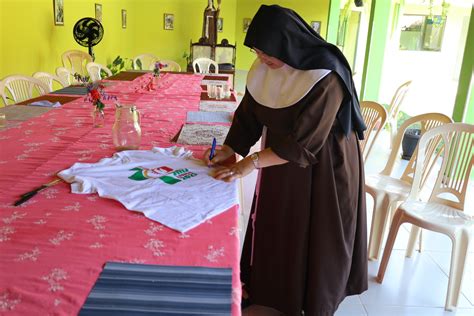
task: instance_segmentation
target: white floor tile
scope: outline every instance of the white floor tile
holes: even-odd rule
[[[454,312],[449,312],[444,310],[444,308],[437,308],[417,307],[397,306],[375,305],[366,305],[364,306],[367,311],[367,316],[474,316],[474,309],[459,309]]]
[[[463,279],[463,283],[461,289],[462,294],[467,298],[474,308],[474,253],[470,253],[467,258],[465,268]],[[439,267],[440,266],[443,272],[447,275],[449,275],[450,263],[451,257],[451,253],[441,252],[427,252]]]
[[[337,316],[367,316],[367,314],[363,306],[364,305],[345,305],[341,304],[338,309],[334,315]]]
[[[364,305],[407,306],[430,307],[444,307],[448,279],[445,274],[427,253],[416,253],[411,259],[405,258],[405,252],[400,250],[393,250],[383,283],[380,284],[375,281],[375,277],[378,271],[379,262],[369,262],[369,290],[360,295],[361,300]],[[472,306],[468,300],[462,295],[459,301],[459,307],[471,308]]]

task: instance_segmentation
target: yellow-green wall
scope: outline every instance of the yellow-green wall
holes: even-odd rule
[[[76,21],[83,17],[95,15],[94,3],[101,3],[103,14],[102,21],[105,31],[103,40],[94,49],[97,63],[107,64],[118,55],[130,58],[142,53],[152,53],[164,59],[174,59],[184,67],[185,61],[182,57],[184,52],[189,52],[190,40],[197,41],[201,35],[203,11],[207,4],[207,0],[64,0],[64,26],[55,26],[53,19],[53,0],[0,0],[0,78],[13,74],[22,74],[29,75],[37,71],[55,72],[56,67],[61,66],[61,55],[65,50],[74,49],[88,50],[76,43],[72,36],[72,29]],[[326,34],[327,14],[330,0],[273,0],[269,1],[253,0],[223,0],[220,15],[224,20],[223,32],[218,34],[218,40],[226,38],[232,43],[237,43],[237,68],[247,70],[250,66],[254,57],[243,44],[245,34],[242,28],[243,18],[252,18],[261,4],[277,4],[295,9],[306,21],[322,21],[321,33]],[[174,30],[163,30],[163,13],[174,13]],[[127,9],[127,29],[121,27],[121,9]]]
[[[86,51],[88,49],[78,45],[74,40],[72,34],[72,29],[76,21],[83,17],[95,15],[94,3],[101,3],[103,7],[103,21],[105,28],[104,40],[95,48],[98,63],[106,63],[107,59],[122,52],[125,56],[131,52],[126,43],[132,39],[132,29],[121,29],[121,9],[129,9],[129,0],[65,0],[64,17],[64,26],[55,26],[53,15],[53,0],[0,0],[0,30],[1,34],[0,45],[0,78],[14,73],[30,75],[36,71],[43,71],[54,72],[55,68],[61,65],[60,57],[63,52],[70,49],[80,49]]]
[[[235,33],[237,44],[237,57],[236,68],[241,69],[248,70],[255,58],[248,48],[243,45],[246,33],[243,32],[243,18],[251,18],[254,16],[261,4],[276,4],[293,9],[295,11],[304,19],[309,23],[312,21],[321,21],[321,33],[322,35],[326,34],[326,30],[329,6],[330,0],[272,0],[268,1],[250,0],[237,0],[236,25]]]

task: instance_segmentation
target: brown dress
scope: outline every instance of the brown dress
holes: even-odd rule
[[[273,109],[258,104],[247,91],[235,114],[233,122],[225,143],[242,156],[247,156],[250,147],[261,137],[263,126],[267,127],[265,146],[270,148],[280,157],[290,162],[284,164],[261,169],[260,190],[252,205],[251,218],[255,215],[255,231],[250,218],[246,234],[241,262],[241,278],[253,304],[272,307],[289,316],[299,316],[304,309],[305,316],[333,315],[341,301],[347,296],[361,293],[367,289],[366,215],[363,162],[355,133],[345,136],[339,126],[336,116],[344,96],[342,82],[336,74],[330,73],[313,87],[302,100],[287,108]],[[253,259],[251,264],[252,242],[253,246]]]

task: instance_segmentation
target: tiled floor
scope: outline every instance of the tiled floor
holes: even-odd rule
[[[401,228],[382,284],[377,283],[374,279],[378,271],[379,261],[369,262],[369,288],[364,294],[345,298],[335,316],[356,316],[360,315],[381,316],[436,316],[440,315],[457,316],[474,316],[474,246],[471,246],[467,260],[462,289],[462,294],[459,300],[458,309],[454,312],[448,312],[444,310],[445,301],[451,252],[451,242],[449,238],[443,235],[427,231],[423,231],[423,249],[421,253],[416,252],[412,258],[405,258],[405,251],[409,233],[409,226],[407,225]],[[384,167],[388,154],[388,134],[384,133],[380,136],[366,165],[366,174],[376,173]],[[243,210],[241,222],[246,224],[252,199],[256,176],[256,172],[246,177],[243,181]],[[468,213],[474,214],[474,181],[472,176],[467,195],[465,208]],[[244,84],[244,74],[237,74],[236,81],[236,90],[242,92]],[[372,199],[367,197],[368,225],[370,225],[372,209]],[[403,160],[398,166],[398,171],[402,170]],[[242,235],[245,230],[244,224],[242,231]]]

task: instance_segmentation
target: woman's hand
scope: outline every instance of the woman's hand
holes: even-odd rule
[[[228,167],[224,167],[217,169],[213,177],[218,180],[222,180],[226,182],[230,182],[236,179],[241,178],[251,173],[255,168],[255,167],[250,157],[247,157],[242,160]]]
[[[210,148],[205,151],[203,158],[203,160],[206,165],[210,167],[215,165],[226,160],[230,157],[235,154],[234,150],[230,147],[226,145],[223,145],[220,149],[216,149],[213,157],[212,160],[209,160],[209,157],[211,149]]]

